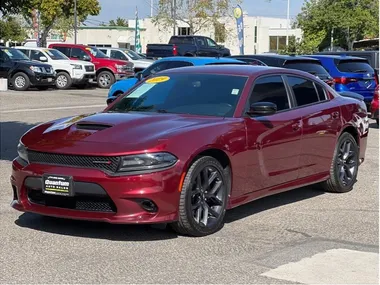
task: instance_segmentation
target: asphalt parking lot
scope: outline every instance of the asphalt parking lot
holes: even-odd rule
[[[23,133],[38,123],[56,118],[100,111],[105,107],[106,89],[60,91],[0,92],[1,149],[0,208],[1,216],[0,239],[0,283],[14,284],[29,283],[114,283],[206,283],[295,284],[299,283],[314,284],[378,284],[379,200],[379,130],[372,119],[365,164],[360,167],[357,185],[352,192],[344,194],[332,194],[320,192],[312,187],[303,188],[259,200],[227,212],[225,227],[214,235],[202,238],[193,238],[178,236],[171,231],[136,225],[115,225],[50,218],[37,215],[18,212],[10,207],[12,195],[9,180],[12,159],[16,156],[17,141]]]

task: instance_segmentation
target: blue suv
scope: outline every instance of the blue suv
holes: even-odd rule
[[[177,56],[173,57],[167,57],[156,61],[148,67],[142,71],[136,73],[133,77],[119,81],[113,84],[110,89],[108,95],[106,102],[109,104],[113,102],[119,95],[123,94],[130,89],[137,83],[143,79],[151,75],[164,70],[188,66],[212,65],[229,64],[239,64],[248,65],[244,62],[236,59],[221,57],[223,58],[207,57],[188,57]]]
[[[375,71],[370,65],[366,59],[357,57],[336,55],[309,55],[308,57],[316,58],[321,62],[324,67],[334,79],[336,92],[348,91],[357,93],[363,96],[366,103],[369,107],[375,92],[376,86],[378,85],[377,78]]]

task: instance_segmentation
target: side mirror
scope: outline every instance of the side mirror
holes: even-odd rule
[[[81,59],[85,61],[91,61],[91,57],[87,55],[84,55]]]
[[[277,112],[277,108],[276,104],[269,102],[256,102],[258,103],[253,103],[250,107],[249,111],[246,113],[250,116],[266,116],[274,114]]]
[[[43,56],[42,56],[38,59],[42,62],[48,62],[48,61],[47,57]]]
[[[114,102],[117,98],[118,97],[111,97],[109,98],[108,98],[106,102],[107,102],[107,105],[109,105]]]
[[[143,75],[142,72],[138,72],[135,74],[135,78],[139,79],[137,80],[140,81],[143,79]]]

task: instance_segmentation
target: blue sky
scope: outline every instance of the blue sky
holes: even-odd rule
[[[102,8],[101,13],[96,17],[89,17],[89,20],[94,24],[98,23],[102,21],[107,22],[111,19],[116,19],[117,16],[124,18],[133,19],[136,7],[137,5],[140,18],[150,16],[150,0],[99,0]],[[272,0],[269,2],[266,0],[243,0],[242,8],[247,11],[250,16],[263,16],[282,17],[286,18],[287,6],[287,0]],[[304,2],[304,0],[290,0],[290,16],[293,17],[299,13]],[[158,3],[158,0],[154,1]]]

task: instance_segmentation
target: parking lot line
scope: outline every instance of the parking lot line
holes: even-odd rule
[[[22,109],[10,110],[0,111],[0,113],[11,113],[26,112],[45,111],[60,110],[73,109],[77,109],[97,107],[106,107],[105,104],[101,104],[103,105],[84,105],[76,106],[58,107],[45,108],[27,109]]]

